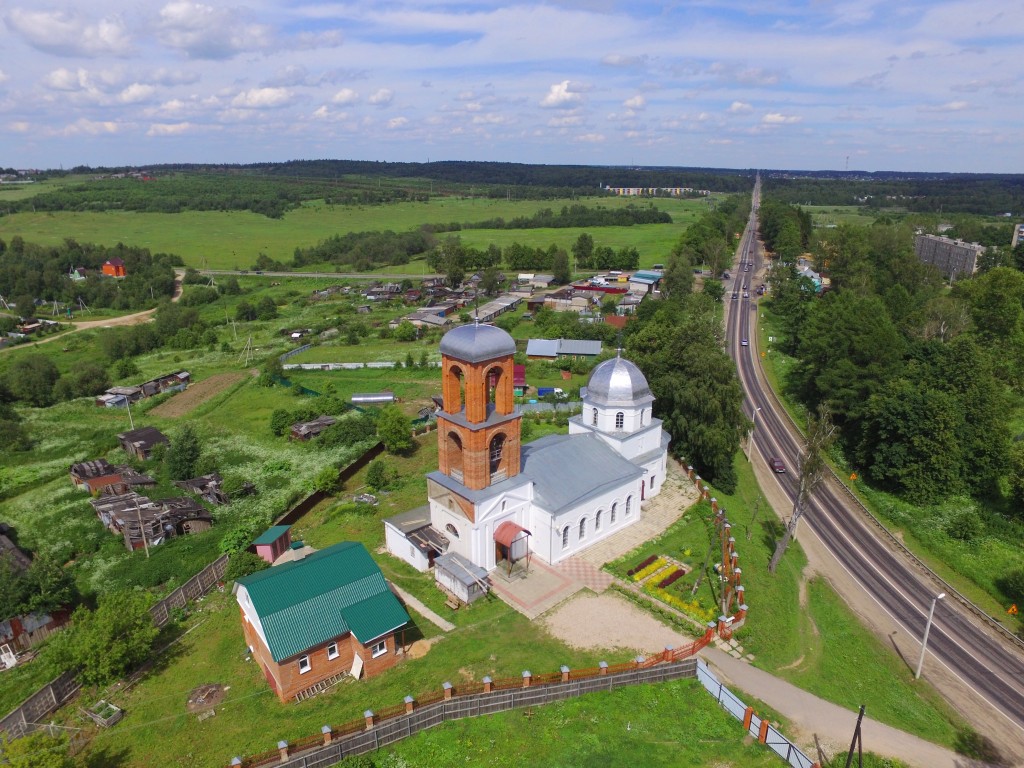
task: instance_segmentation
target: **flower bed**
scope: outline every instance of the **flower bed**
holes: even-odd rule
[[[661,580],[657,585],[659,589],[665,589],[671,585],[685,574],[685,573],[682,569],[676,568],[669,576]]]
[[[667,561],[662,557],[657,557],[655,560],[645,567],[635,573],[632,577],[634,581],[638,582],[642,581],[667,565]]]
[[[658,559],[656,555],[651,555],[633,568],[627,571],[627,575],[634,576],[637,572],[641,571]]]
[[[652,596],[684,613],[688,616],[703,623],[713,620],[715,616],[715,611],[704,607],[696,599],[686,600],[671,593],[664,589],[656,587],[649,587],[644,590]]]

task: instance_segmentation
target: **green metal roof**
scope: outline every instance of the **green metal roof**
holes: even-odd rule
[[[408,622],[410,617],[389,588],[379,568],[360,542],[343,542],[312,554],[301,560],[273,567],[237,580],[246,590],[261,621],[271,654],[275,662],[287,659],[350,631],[362,644],[386,634]]]
[[[282,536],[285,532],[289,530],[291,526],[279,525],[270,528],[260,536],[252,543],[255,545],[268,545],[273,543]]]

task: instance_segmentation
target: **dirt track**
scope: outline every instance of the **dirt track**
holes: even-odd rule
[[[238,381],[245,378],[246,374],[242,372],[228,372],[215,375],[191,385],[184,391],[176,394],[167,401],[152,409],[151,413],[160,417],[173,418],[185,415],[220,392],[226,389]]]

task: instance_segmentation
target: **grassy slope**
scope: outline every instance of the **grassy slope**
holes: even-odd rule
[[[6,240],[20,234],[25,240],[46,245],[59,245],[66,237],[112,246],[119,242],[181,255],[188,266],[200,268],[248,269],[261,251],[277,261],[291,261],[295,247],[309,247],[332,235],[354,231],[406,231],[426,223],[470,222],[502,217],[528,216],[542,208],[558,209],[574,201],[496,201],[436,197],[427,203],[403,203],[375,206],[341,207],[312,202],[286,214],[282,219],[272,219],[248,212],[186,212],[172,215],[113,211],[94,213],[61,212],[49,213],[22,213],[0,218],[0,236]],[[658,199],[657,206],[673,215],[674,224],[606,229],[615,230],[614,243],[636,244],[644,257],[644,263],[664,260],[663,243],[673,244],[704,201]],[[530,231],[502,230],[486,236],[484,230],[468,230],[461,233],[469,244],[486,246],[490,241],[502,245],[532,236]],[[547,246],[553,242],[568,249],[581,230],[555,230],[536,244]],[[575,201],[589,206],[622,207],[636,200],[601,197]],[[604,228],[589,228],[598,245],[605,244]],[[640,237],[634,231],[646,230]]]

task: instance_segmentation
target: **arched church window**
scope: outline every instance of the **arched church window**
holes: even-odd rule
[[[592,412],[592,425],[596,426],[598,423],[598,409],[594,408]]]
[[[601,529],[603,512],[602,510],[598,510],[595,517],[595,531],[600,531]]]
[[[569,545],[570,526],[565,526],[562,531],[562,548],[567,549]]]
[[[489,460],[490,466],[489,470],[491,474],[497,472],[501,464],[506,438],[504,434],[497,434],[491,439],[489,450]]]
[[[615,524],[617,515],[617,502],[613,502],[611,506],[610,513],[610,524],[613,525]]]
[[[579,523],[578,532],[578,536],[579,540],[585,539],[586,533],[586,518],[582,518]]]
[[[458,434],[453,431],[448,433],[447,440],[447,457],[450,476],[461,482],[463,475],[463,447],[461,439]]]
[[[453,524],[449,523],[445,527],[446,532],[450,534],[456,538],[460,538],[459,533],[457,529]]]
[[[617,412],[615,419],[615,428],[618,430],[622,430],[624,427],[624,412]]]
[[[640,425],[643,426],[645,421],[645,409],[642,409],[640,413]]]
[[[629,518],[631,514],[632,496],[627,496],[625,503],[625,517]]]

